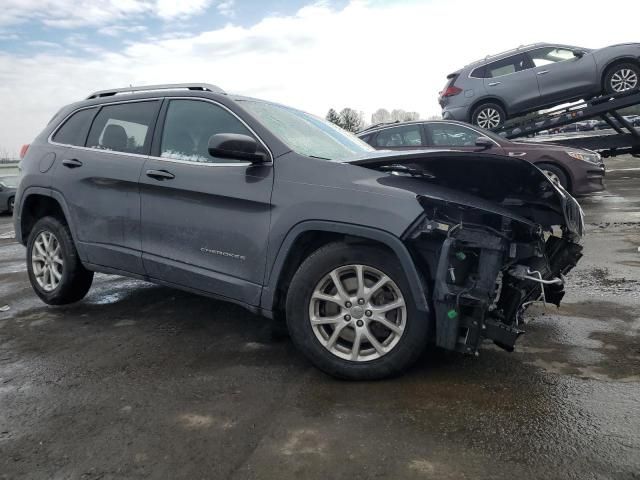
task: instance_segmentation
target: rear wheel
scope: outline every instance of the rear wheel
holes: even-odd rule
[[[499,127],[506,121],[506,114],[503,108],[499,105],[495,103],[487,103],[480,105],[474,109],[471,119],[473,124],[489,130]]]
[[[604,85],[606,93],[611,94],[621,93],[630,90],[638,88],[640,85],[640,68],[637,64],[625,62],[614,65],[606,73]]]
[[[314,365],[329,374],[341,378],[358,380],[383,378],[400,373],[415,361],[427,346],[428,317],[416,310],[407,279],[402,269],[389,253],[376,247],[332,243],[315,252],[302,263],[292,280],[287,297],[287,323],[293,342]]]
[[[569,191],[570,187],[568,179],[566,173],[560,168],[554,165],[548,164],[540,164],[535,165],[542,170],[548,178],[561,186],[566,190]]]
[[[28,275],[32,286],[37,295],[46,303],[52,305],[60,305],[75,302],[83,298],[90,288],[93,278],[93,272],[86,270],[81,263],[71,236],[68,226],[55,217],[44,217],[35,224],[30,233],[27,245],[27,263]]]

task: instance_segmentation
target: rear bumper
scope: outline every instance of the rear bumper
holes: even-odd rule
[[[448,106],[443,109],[443,114],[442,112],[443,119],[449,120],[468,121],[469,117],[468,106],[458,107],[452,107]]]

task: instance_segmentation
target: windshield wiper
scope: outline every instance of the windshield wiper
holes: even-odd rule
[[[332,159],[318,156],[312,155],[307,155],[311,158],[314,158],[323,160],[332,161]]]

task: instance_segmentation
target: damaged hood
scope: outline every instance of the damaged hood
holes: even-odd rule
[[[414,192],[418,195],[440,201],[450,202],[484,210],[523,221],[535,223],[547,227],[554,225],[563,225],[578,236],[582,235],[582,213],[578,204],[565,190],[555,184],[540,170],[528,161],[517,158],[489,154],[465,152],[420,150],[408,152],[397,152],[379,151],[366,158],[352,160],[347,163],[390,173],[388,177],[381,178],[379,182],[398,188],[403,188]]]

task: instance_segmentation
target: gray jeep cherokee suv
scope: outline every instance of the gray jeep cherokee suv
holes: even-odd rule
[[[475,153],[439,151],[381,152],[323,120],[283,105],[227,94],[215,86],[190,84],[102,91],[60,110],[27,150],[16,198],[15,225],[17,239],[27,247],[28,274],[36,294],[47,304],[58,305],[81,300],[90,288],[94,272],[121,274],[238,303],[252,311],[286,322],[294,344],[319,368],[340,378],[371,379],[397,374],[415,361],[428,344],[473,355],[485,337],[511,351],[519,334],[523,308],[542,297],[558,305],[563,294],[563,277],[581,257],[582,212],[575,200],[530,163],[520,159]]]

